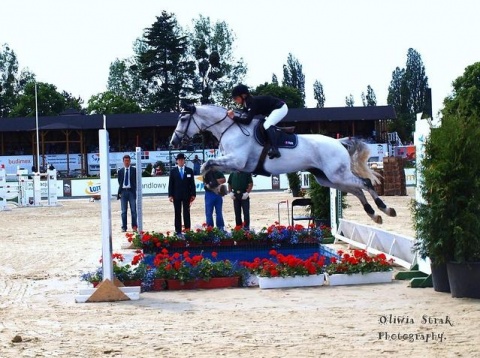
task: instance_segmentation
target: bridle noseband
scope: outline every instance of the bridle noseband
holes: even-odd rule
[[[192,122],[197,127],[199,134],[209,130],[212,127],[220,123],[225,120],[229,116],[227,114],[222,118],[207,126],[203,128],[200,127],[195,118],[195,111],[189,111],[187,112],[181,112],[179,120],[183,122],[188,119],[188,122],[185,130],[181,131],[175,129],[174,134],[182,143],[191,141],[193,138],[188,135],[188,130]],[[219,144],[224,134],[235,122],[231,121],[233,122],[221,133],[219,140]],[[188,117],[183,117],[188,114]]]

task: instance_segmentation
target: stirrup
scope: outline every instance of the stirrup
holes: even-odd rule
[[[267,154],[268,154],[270,160],[271,159],[277,158],[281,157],[281,155],[279,151],[278,150],[278,149],[274,151],[274,150],[271,149]]]

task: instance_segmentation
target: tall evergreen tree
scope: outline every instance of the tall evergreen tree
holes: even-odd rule
[[[18,67],[18,61],[15,52],[6,44],[4,44],[0,53],[0,117],[8,117],[16,103]]]
[[[374,91],[370,85],[368,85],[367,88],[367,92],[366,96],[364,92],[362,92],[361,96],[363,105],[364,107],[371,106],[376,106],[377,104],[376,96]]]
[[[147,86],[144,90],[145,94],[149,97],[149,109],[153,111],[180,111],[180,103],[183,98],[187,98],[191,94],[193,85],[195,68],[195,62],[188,59],[188,43],[187,38],[178,24],[174,15],[163,11],[161,15],[151,27],[145,30],[143,40],[146,46],[146,51],[142,52],[138,60],[141,66],[141,70],[142,78],[147,81]]]
[[[314,99],[317,101],[316,108],[324,108],[326,98],[325,97],[324,93],[323,86],[320,81],[316,80],[313,86],[314,95]]]
[[[396,131],[402,139],[409,141],[413,140],[413,134],[416,117],[416,113],[422,112],[424,108],[425,94],[428,87],[428,78],[420,54],[415,50],[410,48],[407,53],[407,60],[405,69],[396,68],[392,74],[392,78],[388,92],[387,103],[394,106],[397,116],[397,120],[392,122],[389,127],[389,131]]]
[[[306,106],[305,105],[305,75],[304,77],[302,66],[298,60],[294,58],[291,52],[288,56],[287,63],[283,65],[283,78],[282,85],[292,87],[298,89],[301,94],[303,101],[302,107]]]

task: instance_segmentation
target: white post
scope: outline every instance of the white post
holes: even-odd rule
[[[332,188],[330,188],[330,214],[331,224],[330,222],[332,235],[335,235],[337,232],[337,213],[336,206],[337,190]]]
[[[112,246],[111,208],[111,177],[109,161],[109,136],[107,130],[101,129],[99,132],[99,144],[100,166],[101,199],[102,219],[102,256],[103,276],[103,280],[109,279],[112,283],[114,278],[113,273]]]
[[[33,205],[36,206],[40,206],[41,198],[41,180],[40,173],[37,171],[36,173],[32,173],[33,175]]]
[[[141,147],[136,147],[136,174],[137,190],[136,194],[137,198],[137,228],[140,233],[143,229],[143,216],[142,211],[143,213],[142,196],[142,166],[141,153],[142,155]]]
[[[6,201],[7,203],[6,190],[6,173],[2,163],[2,167],[0,167],[0,211],[2,211],[7,210]]]
[[[37,169],[36,167],[37,172],[40,172],[40,152],[39,147],[40,149],[39,142],[39,129],[38,110],[38,102],[37,87],[37,83],[35,83],[35,103],[36,123],[36,139],[37,163]]]
[[[51,206],[56,206],[58,205],[57,184],[57,171],[58,170],[55,169],[51,170],[47,170],[47,183],[48,201],[48,205]]]

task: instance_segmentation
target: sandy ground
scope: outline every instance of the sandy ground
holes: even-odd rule
[[[345,357],[480,357],[479,333],[480,301],[468,299],[452,299],[450,294],[434,292],[432,288],[418,289],[409,288],[406,280],[379,285],[261,290],[257,288],[142,293],[139,301],[75,304],[74,297],[85,284],[79,281],[79,274],[97,268],[101,250],[101,202],[90,202],[86,199],[62,200],[60,207],[18,208],[0,214],[3,231],[0,241],[0,357],[318,357],[322,356]],[[252,227],[260,228],[278,220],[277,202],[292,197],[284,192],[253,192],[252,197]],[[173,208],[165,196],[143,198],[145,230],[167,231],[173,229]],[[397,218],[384,218],[383,229],[413,236],[409,206],[410,196],[384,198],[399,214]],[[120,230],[119,202],[112,201],[114,251],[118,250],[126,241]],[[346,218],[367,224],[371,223],[355,199],[348,198],[351,207],[343,213]],[[193,222],[198,225],[204,222],[203,198],[200,194],[193,206]],[[224,213],[228,225],[234,226],[233,207],[226,197]],[[286,210],[283,205],[281,221],[286,222]],[[21,337],[21,342],[11,342],[17,335]]]

